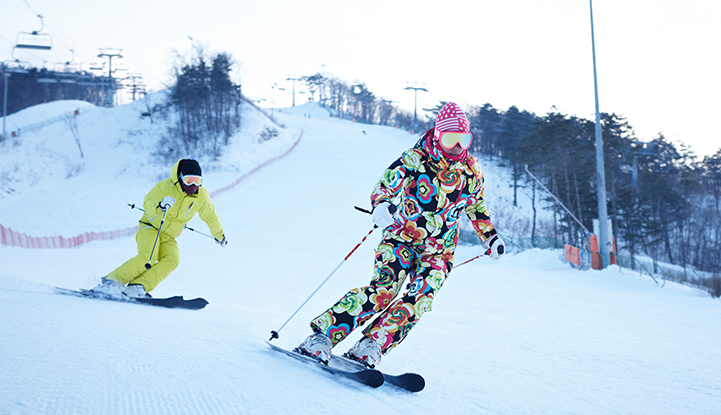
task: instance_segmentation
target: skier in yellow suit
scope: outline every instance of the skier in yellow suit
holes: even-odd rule
[[[157,183],[145,197],[143,204],[144,212],[137,229],[136,238],[138,254],[101,279],[101,283],[93,289],[113,296],[150,297],[149,293],[175,269],[179,263],[179,250],[175,240],[196,212],[208,226],[217,243],[224,247],[227,243],[222,227],[209,196],[209,192],[202,186],[202,171],[197,161],[190,159],[181,159],[172,167],[170,177]]]

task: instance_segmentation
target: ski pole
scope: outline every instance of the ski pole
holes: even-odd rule
[[[300,306],[285,322],[278,330],[271,330],[271,337],[269,341],[275,339],[279,338],[279,333],[290,321],[305,305],[320,289],[331,277],[346,261],[360,246],[367,238],[375,230],[377,226],[374,226],[363,238],[345,257],[333,270],[313,292]]]
[[[162,228],[167,212],[167,209],[168,208],[164,209],[164,214],[159,227],[158,230],[154,244],[148,261],[149,262],[145,264],[146,271],[150,269],[152,265],[151,264],[152,256],[158,240],[160,232]]]
[[[482,254],[476,256],[457,265],[453,266],[453,268],[456,268],[473,261],[481,257],[490,255],[491,254],[491,250],[490,247],[487,251]]]
[[[188,230],[199,234],[215,240],[215,238],[211,235],[201,232],[185,225],[184,228]],[[131,207],[131,209],[137,209],[144,212],[144,209],[136,206],[135,204],[129,204],[127,205]]]
[[[188,230],[199,234],[215,240],[215,239],[216,238],[211,235],[198,231],[193,228],[191,228],[186,225],[185,227],[183,228]]]

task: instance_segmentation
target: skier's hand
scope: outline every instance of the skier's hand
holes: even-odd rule
[[[216,243],[218,243],[221,247],[225,247],[226,246],[228,242],[224,234],[222,237],[222,239],[218,240],[220,239],[215,238]]]
[[[388,202],[382,202],[376,206],[373,210],[372,215],[372,220],[375,225],[380,228],[383,229],[391,225],[395,222],[397,207]]]
[[[174,198],[170,196],[166,196],[160,201],[159,206],[164,211],[173,206],[175,202]]]
[[[488,242],[488,246],[490,250],[489,256],[493,259],[496,260],[505,254],[505,245],[502,239],[496,234]]]

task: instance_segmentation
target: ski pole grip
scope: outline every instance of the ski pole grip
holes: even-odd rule
[[[391,203],[388,209],[391,214],[395,214],[397,211],[397,206]],[[364,213],[371,214],[372,214],[372,211],[369,210],[361,207],[355,206],[354,207],[355,209]]]

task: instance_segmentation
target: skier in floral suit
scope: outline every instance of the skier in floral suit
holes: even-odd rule
[[[490,249],[490,256],[497,260],[505,251],[505,246],[492,224],[484,202],[483,176],[478,160],[467,152],[472,140],[467,117],[456,103],[448,102],[440,110],[435,127],[424,134],[414,147],[404,152],[382,175],[371,195],[374,224],[383,229],[383,238],[376,251],[373,276],[369,285],[352,289],[330,308],[311,321],[310,325],[314,333],[299,346],[298,351],[328,363],[332,348],[357,328],[375,316],[374,321],[363,330],[364,336],[344,356],[374,367],[379,364],[382,354],[386,354],[402,341],[425,313],[431,311],[431,303],[451,270],[459,235],[460,216],[464,210],[481,241]],[[408,278],[407,292],[396,298]]]

